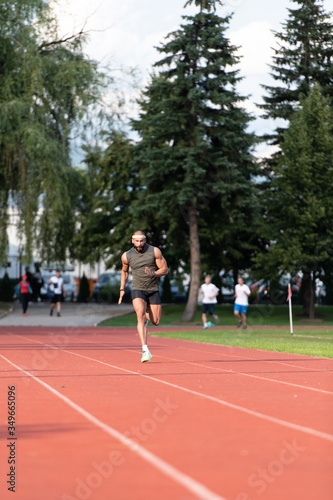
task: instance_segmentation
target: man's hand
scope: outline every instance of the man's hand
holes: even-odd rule
[[[145,272],[149,277],[153,277],[155,274],[156,273],[152,271],[147,267],[145,268]]]
[[[125,293],[125,291],[120,291],[120,295],[119,297],[118,304],[121,304],[122,302],[123,297]]]

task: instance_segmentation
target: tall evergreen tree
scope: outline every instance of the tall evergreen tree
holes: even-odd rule
[[[270,241],[274,242],[267,253],[258,256],[258,263],[273,275],[275,270],[294,272],[301,270],[303,274],[303,301],[304,313],[312,319],[314,315],[314,300],[315,282],[323,268],[328,282],[332,279],[333,257],[333,231],[331,221],[333,217],[333,111],[328,99],[321,95],[320,88],[317,84],[310,92],[308,97],[301,102],[301,107],[292,117],[290,126],[285,133],[278,165],[274,169],[274,177],[262,203],[265,208],[263,215],[261,233]]]
[[[329,13],[325,13],[321,0],[293,0],[299,7],[295,9],[288,9],[289,17],[283,25],[284,31],[274,33],[279,45],[277,49],[274,49],[274,54],[271,75],[277,83],[275,86],[262,85],[266,92],[264,99],[265,103],[259,106],[264,109],[266,118],[290,120],[292,114],[297,108],[301,98],[308,95],[315,81],[321,85],[323,94],[333,99],[333,27]],[[279,127],[273,136],[273,143],[280,144],[284,128]]]
[[[244,98],[237,93],[238,72],[233,68],[238,61],[236,50],[224,35],[231,17],[220,18],[215,11],[217,2],[212,0],[195,0],[201,11],[194,16],[184,16],[184,22],[178,30],[169,35],[165,44],[158,49],[164,57],[155,64],[156,71],[140,102],[141,108],[140,118],[132,124],[140,136],[135,157],[140,170],[141,182],[144,187],[135,209],[149,227],[160,228],[169,247],[176,246],[181,253],[180,264],[190,258],[191,285],[183,320],[191,320],[196,312],[198,292],[201,280],[201,238],[212,239],[213,227],[230,228],[240,212],[245,212],[251,202],[252,185],[251,176],[256,170],[251,155],[254,137],[246,131],[250,118],[241,106]],[[220,252],[223,245],[223,238],[220,242]]]

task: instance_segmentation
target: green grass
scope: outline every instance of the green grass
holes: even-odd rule
[[[11,307],[8,303],[6,303],[0,302],[0,311],[9,311]]]
[[[263,326],[274,327],[289,327],[289,315],[287,306],[250,306],[248,312],[248,321],[249,329],[245,331],[236,329],[236,323],[231,305],[215,306],[215,312],[220,316],[220,326],[225,328],[201,330],[201,313],[199,306],[192,322],[184,324],[181,319],[184,309],[183,305],[164,306],[159,329],[164,326],[173,327],[173,329],[163,333],[154,334],[154,327],[150,327],[150,333],[157,336],[240,347],[254,348],[271,351],[302,354],[314,356],[333,358],[333,331],[322,327],[333,327],[333,307],[329,306],[316,307],[316,318],[313,322],[301,316],[301,306],[293,306],[293,326],[306,326],[306,328],[294,330],[294,336],[290,335],[289,330],[275,329],[264,329]],[[132,313],[103,322],[100,326],[136,326],[136,315]],[[195,327],[197,330],[179,331],[176,327]],[[315,329],[318,325],[323,329]]]
[[[314,356],[333,358],[333,330],[318,330],[314,329],[296,330],[292,337],[288,330],[281,330],[269,329],[258,330],[251,328],[246,331],[240,330],[222,330],[222,329],[191,331],[180,331],[174,330],[163,333],[155,334],[151,328],[153,336],[181,339],[199,342],[203,342],[236,347],[252,348],[270,351],[300,354]]]

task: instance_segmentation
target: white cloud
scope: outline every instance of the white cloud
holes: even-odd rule
[[[235,31],[231,31],[229,35],[231,42],[239,48],[238,53],[241,57],[240,66],[242,75],[255,75],[266,74],[268,69],[267,65],[271,62],[272,52],[272,48],[275,44],[274,36],[272,32],[272,25],[266,21],[258,21],[256,22],[252,22],[242,27]]]

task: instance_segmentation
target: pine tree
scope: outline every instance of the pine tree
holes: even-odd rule
[[[323,94],[333,99],[333,26],[330,20],[330,14],[324,11],[321,0],[292,0],[300,7],[295,9],[289,9],[289,18],[283,26],[284,31],[274,33],[279,45],[278,49],[274,49],[274,54],[271,75],[278,84],[274,86],[262,85],[267,94],[264,98],[265,103],[259,106],[265,110],[265,118],[281,119],[289,121],[293,112],[297,109],[301,98],[307,96],[315,82],[321,85]],[[279,127],[273,137],[273,143],[281,143],[283,129]]]
[[[237,92],[238,72],[232,68],[238,61],[236,50],[224,35],[231,17],[221,18],[215,13],[216,1],[194,1],[200,7],[200,12],[193,16],[184,16],[184,22],[179,29],[168,36],[165,44],[157,50],[165,56],[155,64],[156,71],[140,102],[141,108],[140,118],[133,125],[141,137],[136,149],[136,160],[144,188],[135,208],[149,227],[160,228],[168,247],[178,247],[179,266],[190,260],[191,284],[183,321],[192,320],[196,310],[201,277],[201,248],[200,236],[205,235],[208,239],[207,246],[212,236],[214,227],[231,227],[233,216],[245,209],[251,199],[252,188],[251,176],[256,170],[252,161],[251,151],[254,141],[253,136],[246,131],[250,118],[241,106],[243,99]]]
[[[267,270],[267,275],[274,274],[274,270],[287,271],[294,273],[300,269],[303,273],[302,287],[304,291],[303,299],[304,315],[314,318],[314,295],[316,278],[321,275],[322,269],[332,270],[333,260],[333,231],[331,221],[333,217],[333,112],[328,99],[322,96],[320,86],[316,85],[310,92],[308,97],[301,101],[301,107],[293,116],[289,127],[284,134],[281,153],[270,187],[262,201],[265,211],[263,215],[261,232],[270,241],[274,242],[267,253],[258,256],[257,262]],[[326,280],[331,281],[332,274],[326,274]]]

